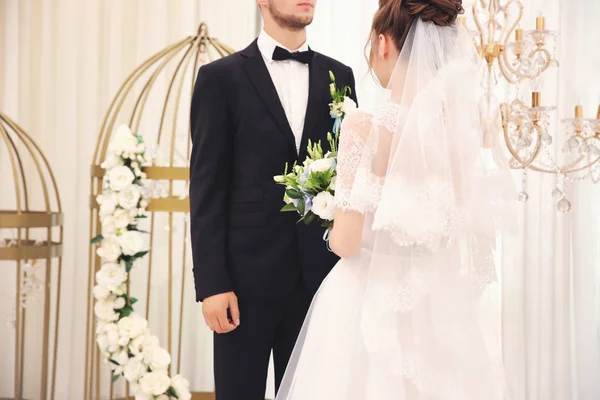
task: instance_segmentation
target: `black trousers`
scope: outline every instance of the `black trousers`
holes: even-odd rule
[[[214,368],[217,400],[264,400],[270,355],[273,352],[275,370],[276,390],[278,390],[304,320],[312,299],[302,283],[288,299],[268,300],[239,300],[241,325],[235,331],[221,335],[215,334],[214,343]]]

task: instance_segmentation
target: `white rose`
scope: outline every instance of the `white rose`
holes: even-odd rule
[[[109,346],[108,341],[107,335],[105,334],[99,334],[101,335],[97,335],[96,339],[97,345],[98,343],[99,348],[102,352],[106,352]]]
[[[117,153],[128,152],[132,152],[136,151],[139,142],[136,136],[135,136],[127,125],[120,125],[117,129],[111,141],[110,147],[113,152]]]
[[[109,290],[114,291],[117,287],[127,280],[127,274],[125,266],[119,263],[107,263],[102,265],[101,269],[96,273],[96,280],[99,286],[100,285],[106,286]]]
[[[113,191],[120,191],[124,189],[133,183],[135,177],[129,167],[123,166],[118,166],[108,171],[108,176],[110,188]]]
[[[171,386],[175,391],[179,400],[191,400],[191,394],[189,390],[189,382],[180,375],[175,375],[171,380]]]
[[[146,368],[139,359],[135,358],[130,358],[124,368],[124,375],[127,381],[134,382],[138,380],[146,372]]]
[[[151,395],[144,392],[140,387],[136,393],[135,391],[135,400],[154,400],[154,396]]]
[[[141,390],[147,394],[157,396],[165,393],[169,388],[171,383],[170,379],[165,371],[155,371],[148,373],[141,378],[139,382]]]
[[[332,169],[334,165],[335,159],[333,158],[322,158],[324,159],[315,160],[315,161],[311,163],[310,167],[309,167],[311,172],[324,172]]]
[[[104,238],[101,243],[101,246],[97,250],[97,255],[105,260],[109,262],[113,262],[117,260],[121,254],[121,247],[117,242],[115,237],[110,236]]]
[[[112,352],[116,351],[119,347],[119,339],[120,339],[117,325],[114,323],[109,323],[111,324],[107,324],[105,331],[106,336],[108,345],[107,351]]]
[[[117,205],[117,201],[114,199],[110,197],[100,195],[100,196],[97,197],[97,201],[100,205],[100,209],[99,214],[101,218],[104,218],[111,215],[115,210]]]
[[[119,320],[118,324],[119,332],[120,336],[127,338],[134,339],[141,335],[145,333],[147,329],[147,321],[138,314],[132,312],[132,314]]]
[[[143,239],[140,233],[136,231],[127,231],[122,234],[118,237],[118,241],[121,247],[123,254],[130,256],[134,255],[139,252],[143,250],[144,243]]]
[[[336,190],[336,188],[337,176],[333,176],[335,177],[332,177],[330,184],[330,189],[334,191]]]
[[[113,302],[113,307],[115,310],[119,310],[126,306],[126,302],[125,298],[121,297],[117,297]]]
[[[95,315],[99,318],[106,321],[115,321],[119,319],[119,314],[114,311],[113,307],[113,303],[108,301],[99,301],[95,303],[94,309]]]
[[[113,168],[124,164],[123,159],[112,151],[110,151],[106,156],[106,157],[103,163],[101,164],[101,168],[108,170]]]
[[[105,285],[96,285],[93,289],[93,293],[95,298],[98,300],[102,300],[107,298],[111,293],[107,286]]]
[[[313,199],[313,203],[312,212],[323,220],[332,221],[335,216],[335,206],[334,197],[328,192],[321,192]]]
[[[102,234],[103,236],[107,236],[115,234],[117,229],[116,225],[115,220],[112,216],[109,215],[102,218]]]
[[[121,351],[118,353],[114,353],[110,358],[121,366],[125,366],[127,363],[129,359],[129,357],[126,351]]]
[[[149,366],[154,370],[166,370],[171,362],[171,357],[169,353],[164,349],[160,347],[156,346],[152,350],[149,355]]]
[[[129,347],[130,352],[134,355],[139,355],[146,351],[151,354],[150,350],[155,347],[158,346],[159,342],[158,338],[156,336],[146,333],[143,335],[139,336],[130,342]]]
[[[138,203],[140,199],[141,195],[140,191],[137,186],[133,185],[128,187],[119,193],[119,205],[125,209],[130,210],[137,207]]]
[[[130,225],[132,221],[131,220],[129,213],[125,210],[119,209],[113,214],[112,219],[114,222],[115,227],[118,229],[123,229]]]
[[[122,284],[117,286],[114,290],[114,294],[118,295],[122,295],[126,293],[127,291],[127,287],[126,283],[124,283]]]
[[[343,112],[347,115],[357,109],[357,104],[350,97],[346,96],[344,99],[343,106]]]

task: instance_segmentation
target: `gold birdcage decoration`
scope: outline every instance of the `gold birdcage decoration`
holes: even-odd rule
[[[1,362],[7,364],[3,371],[13,371],[12,378],[8,372],[1,377],[7,381],[0,381],[0,397],[7,396],[16,399],[54,399],[56,376],[63,234],[63,216],[56,181],[48,162],[40,148],[24,130],[7,116],[0,111],[0,167],[3,176],[0,187],[0,264],[4,278],[2,282],[3,289],[14,290],[14,298],[11,293],[5,297],[15,301],[2,302],[13,309],[8,324],[2,324],[2,329],[7,331],[0,334],[4,338],[2,346],[9,347]]]
[[[144,167],[149,183],[148,219],[145,228],[149,234],[148,244],[150,251],[144,260],[144,265],[131,275],[129,291],[139,299],[135,310],[149,320],[151,330],[159,336],[161,344],[172,355],[171,374],[180,373],[183,353],[182,334],[185,325],[184,310],[185,299],[195,297],[188,286],[191,281],[191,266],[189,240],[189,201],[187,196],[189,180],[189,158],[191,147],[189,119],[190,104],[197,71],[201,65],[234,53],[231,48],[210,36],[206,25],[201,23],[196,36],[187,37],[157,53],[138,66],[125,81],[114,98],[105,116],[97,142],[91,168],[90,227],[90,238],[102,233],[96,196],[101,192],[104,171],[100,166],[106,156],[112,135],[118,125],[127,124],[133,132],[143,136],[153,165]],[[133,399],[127,384],[111,384],[110,369],[101,362],[101,356],[95,342],[94,299],[92,293],[95,275],[101,264],[95,252],[95,245],[90,246],[86,337],[84,399],[117,398]],[[193,393],[193,399],[213,399],[213,393]],[[163,321],[157,328],[150,313],[157,311]],[[152,284],[157,280],[163,283],[157,288]]]

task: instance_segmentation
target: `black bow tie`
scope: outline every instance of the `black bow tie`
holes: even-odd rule
[[[313,58],[314,52],[311,50],[300,52],[291,52],[278,46],[274,50],[272,59],[275,61],[294,60],[306,64],[310,64]]]

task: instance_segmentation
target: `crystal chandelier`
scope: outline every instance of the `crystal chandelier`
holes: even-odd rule
[[[476,31],[471,31],[484,66],[483,93],[480,112],[485,126],[484,139],[486,146],[493,148],[495,154],[510,152],[509,166],[513,169],[522,170],[522,189],[518,196],[518,201],[525,202],[530,198],[526,191],[528,170],[543,173],[555,174],[559,177],[557,187],[551,192],[559,211],[567,212],[572,208],[567,196],[567,183],[580,181],[590,178],[597,184],[600,179],[600,106],[596,119],[585,119],[582,105],[576,105],[574,118],[564,119],[563,124],[567,138],[562,150],[565,161],[558,161],[553,154],[553,139],[550,122],[556,107],[542,106],[542,90],[544,74],[552,66],[559,66],[555,58],[558,32],[546,29],[544,16],[537,16],[535,29],[526,31],[520,28],[524,7],[521,0],[475,0],[472,9]],[[506,81],[508,100],[500,105],[494,93],[499,80]],[[466,19],[461,16],[461,23],[466,26]]]

